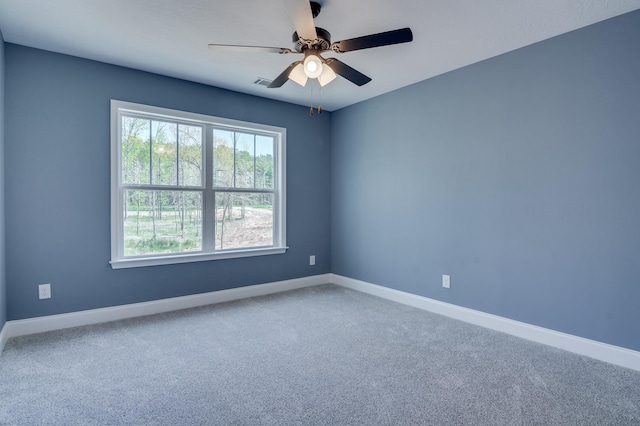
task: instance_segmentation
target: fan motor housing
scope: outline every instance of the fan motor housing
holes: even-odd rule
[[[317,39],[310,41],[302,41],[297,32],[294,32],[292,36],[292,40],[294,44],[294,49],[299,52],[301,52],[309,48],[317,50],[329,50],[331,43],[331,37],[330,33],[326,30],[322,28],[316,27]]]

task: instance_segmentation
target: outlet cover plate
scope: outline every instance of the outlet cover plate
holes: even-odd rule
[[[39,299],[47,299],[51,298],[51,288],[50,284],[41,284],[38,286],[39,292]]]
[[[442,286],[445,288],[450,288],[450,275],[442,275]]]

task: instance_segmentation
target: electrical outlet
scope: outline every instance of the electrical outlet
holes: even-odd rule
[[[450,275],[442,275],[442,286],[445,288],[450,288]]]
[[[39,292],[39,299],[47,299],[51,298],[51,285],[49,284],[41,284],[38,286]]]
[[[314,266],[316,263],[315,255],[311,255],[309,259],[309,265]]]

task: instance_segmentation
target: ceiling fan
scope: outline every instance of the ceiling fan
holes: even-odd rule
[[[404,28],[340,41],[331,43],[331,34],[326,30],[315,26],[313,19],[321,12],[321,6],[318,2],[305,0],[285,0],[288,9],[294,21],[295,31],[292,37],[294,45],[293,49],[273,47],[217,44],[208,44],[211,50],[227,51],[262,52],[285,54],[304,54],[304,60],[295,61],[266,87],[271,88],[279,88],[290,79],[303,86],[309,78],[317,78],[320,85],[324,86],[335,79],[337,74],[359,86],[366,84],[372,80],[367,76],[335,58],[325,58],[320,55],[326,52],[340,53],[383,46],[408,42],[413,40],[411,28]]]

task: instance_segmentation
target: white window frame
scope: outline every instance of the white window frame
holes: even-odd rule
[[[111,265],[113,269],[172,264],[278,254],[286,253],[286,241],[286,128],[241,121],[117,100],[111,100]],[[131,256],[124,256],[123,186],[121,168],[121,158],[122,116],[130,114],[140,115],[145,117],[192,123],[204,127],[203,162],[204,166],[203,207],[203,231],[202,250],[197,252],[174,253]],[[274,148],[274,164],[273,245],[267,247],[243,248],[215,250],[215,216],[212,155],[213,149],[213,127],[236,131],[245,131],[273,136],[275,141]],[[162,190],[184,190],[187,188],[162,185]]]

